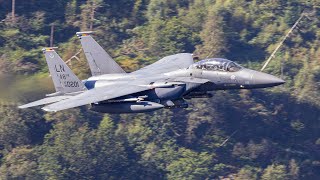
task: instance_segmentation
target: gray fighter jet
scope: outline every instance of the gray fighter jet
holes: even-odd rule
[[[189,106],[185,99],[196,98],[208,98],[212,96],[209,92],[217,90],[240,89],[266,88],[283,84],[285,81],[274,76],[264,73],[245,68],[234,62],[226,59],[218,58],[210,58],[194,63],[192,54],[186,53],[177,54],[165,57],[154,63],[139,70],[127,74],[96,41],[92,37],[90,32],[79,32],[77,34],[81,41],[92,75],[93,76],[81,82],[77,77],[59,56],[53,48],[45,48],[43,50],[56,91],[56,93],[50,94],[45,98],[19,107],[20,108],[26,108],[35,106],[46,105],[42,109],[46,111],[54,112],[82,106],[89,104],[92,111],[104,113],[138,113],[147,112],[164,108],[186,108]]]

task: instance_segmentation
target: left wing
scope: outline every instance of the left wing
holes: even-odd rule
[[[50,105],[41,108],[46,111],[53,112],[59,111],[67,109],[81,106],[89,104],[112,99],[123,96],[140,92],[152,89],[158,87],[153,85],[141,85],[146,83],[141,83],[140,85],[118,84],[110,86],[106,86],[92,89],[84,92],[78,95],[73,96]],[[189,83],[193,84],[194,88],[209,81],[205,79],[191,78],[174,78],[169,80],[171,83],[176,84],[173,82],[185,83]]]
[[[89,90],[65,100],[43,107],[42,109],[46,111],[54,112],[85,105],[98,102],[107,100],[112,99],[130,94],[131,94],[151,89],[149,88],[151,87],[133,85],[127,84],[116,84],[118,85],[111,86],[107,86],[96,88]]]
[[[34,102],[33,102],[23,105],[22,105],[17,108],[23,109],[31,107],[43,105],[48,104],[54,103],[59,101],[67,99],[73,96],[67,96],[63,95],[61,96],[48,97]]]

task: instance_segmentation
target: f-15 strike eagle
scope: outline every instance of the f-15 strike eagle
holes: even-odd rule
[[[45,105],[42,109],[46,111],[54,112],[82,106],[89,104],[92,111],[104,113],[138,113],[147,112],[164,108],[186,108],[189,106],[185,99],[211,97],[210,91],[233,89],[243,89],[264,88],[276,86],[285,83],[283,80],[271,75],[245,68],[234,62],[226,59],[218,58],[210,58],[194,63],[192,54],[187,53],[183,53],[167,56],[154,63],[139,70],[127,74],[96,41],[92,37],[90,32],[78,32],[77,35],[79,37],[91,71],[92,77],[82,81],[77,77],[55,51],[54,48],[44,48],[43,50],[55,88],[56,92],[47,96],[46,98],[18,107],[25,108],[36,106]]]

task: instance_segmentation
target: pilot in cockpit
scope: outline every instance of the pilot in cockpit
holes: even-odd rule
[[[236,64],[237,63],[231,62],[228,64],[227,71],[232,72],[236,72],[240,70],[241,68],[241,66]]]
[[[239,65],[229,60],[220,58],[213,58],[211,59],[206,59],[198,62],[194,64],[191,68],[195,68],[204,70],[213,71],[221,71],[236,72],[242,69],[243,68]]]

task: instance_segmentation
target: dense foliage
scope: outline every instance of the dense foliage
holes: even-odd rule
[[[0,89],[1,93],[0,124],[0,179],[220,179],[218,178],[279,180],[288,179],[320,179],[320,18],[319,0],[236,0],[53,0],[32,1],[16,0],[15,15],[11,14],[12,1],[0,0]],[[97,114],[82,108],[54,113],[45,113],[38,108],[18,110],[16,105],[40,98],[44,94],[52,90],[41,48],[49,45],[51,25],[55,25],[54,45],[60,47],[58,51],[66,61],[80,49],[80,42],[75,36],[75,32],[93,29],[97,40],[128,72],[153,62],[166,55],[183,52],[193,53],[202,58],[209,56],[229,58],[247,67],[259,69],[284,35],[300,16],[303,11],[308,13],[281,48],[265,71],[284,78],[287,82],[284,86],[265,90],[239,91],[217,91],[212,99],[195,99],[190,101],[191,105],[190,109],[162,110],[147,114],[119,115]],[[72,68],[79,77],[85,78],[90,75],[83,54],[80,54],[80,61],[72,61]]]

